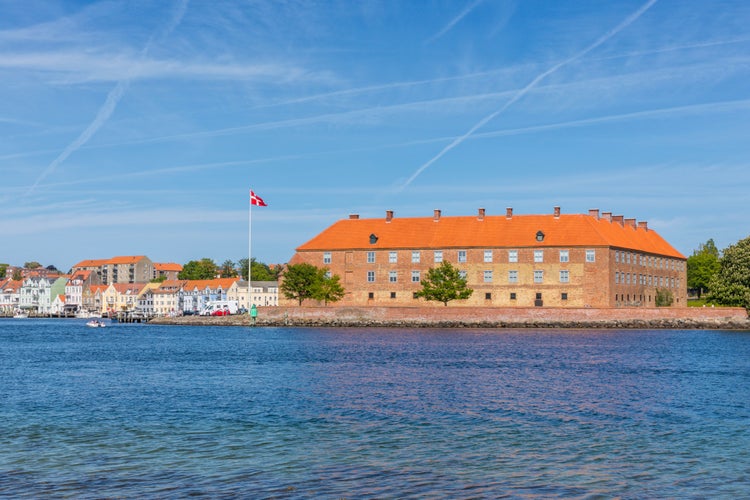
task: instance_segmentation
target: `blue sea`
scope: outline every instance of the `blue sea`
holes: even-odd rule
[[[204,327],[109,324],[105,329],[86,328],[82,320],[0,320],[0,497],[21,498],[501,498],[750,498],[750,332],[642,330],[364,329]]]

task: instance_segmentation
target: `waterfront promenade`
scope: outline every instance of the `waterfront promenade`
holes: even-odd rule
[[[273,307],[259,308],[256,319],[246,315],[222,317],[187,316],[170,318],[156,318],[150,321],[156,324],[236,326],[309,326],[342,327],[445,327],[468,328],[637,328],[660,329],[717,329],[750,330],[750,320],[745,308],[641,308],[635,309],[617,308],[605,309],[583,308],[494,308],[472,307]]]

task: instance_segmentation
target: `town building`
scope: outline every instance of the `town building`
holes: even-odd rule
[[[594,209],[585,214],[562,214],[559,207],[554,207],[553,213],[545,215],[516,215],[510,207],[504,215],[488,215],[480,208],[475,216],[443,216],[440,210],[435,210],[432,217],[398,218],[389,210],[384,218],[364,219],[355,214],[335,223],[297,249],[289,264],[307,263],[328,269],[332,275],[339,275],[346,294],[336,306],[406,306],[425,305],[425,300],[414,297],[429,270],[446,261],[457,267],[473,292],[469,299],[451,302],[452,306],[541,307],[655,307],[657,291],[672,295],[674,306],[685,306],[687,297],[686,259],[645,222]],[[281,305],[294,305],[294,301],[283,299]]]
[[[236,293],[232,293],[228,294],[228,300],[236,300],[240,308],[250,310],[253,305],[257,307],[274,307],[279,305],[278,281],[253,281],[249,290],[247,280],[242,280],[237,283]]]
[[[20,290],[23,284],[23,280],[13,280],[9,278],[0,281],[0,316],[9,316],[20,310]]]
[[[93,282],[97,284],[101,284],[149,282],[155,277],[154,263],[147,256],[120,256],[109,259],[91,259],[82,261],[74,265],[72,269],[72,273],[79,271],[90,271],[94,274]]]
[[[183,270],[182,265],[175,263],[153,263],[154,273],[153,279],[177,280],[179,273]]]

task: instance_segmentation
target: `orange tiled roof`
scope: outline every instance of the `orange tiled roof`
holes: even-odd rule
[[[357,249],[422,249],[522,247],[614,247],[679,258],[686,258],[668,243],[654,230],[584,214],[563,214],[558,216],[542,215],[484,216],[481,220],[476,216],[443,216],[436,222],[433,217],[411,218],[392,218],[389,223],[384,219],[348,219],[340,220],[298,248],[297,251],[311,251]],[[536,235],[539,230],[545,234],[543,241],[536,241]],[[377,237],[376,243],[370,244],[371,233]]]
[[[105,262],[108,264],[134,264],[145,258],[145,256],[118,256],[110,259]]]
[[[154,263],[154,268],[159,271],[174,271],[179,272],[183,269],[182,265],[175,263]]]
[[[79,268],[92,267],[99,267],[108,261],[105,259],[87,259],[89,260],[84,260],[74,265],[73,269]]]

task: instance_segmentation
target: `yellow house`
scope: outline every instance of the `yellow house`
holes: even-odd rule
[[[108,286],[102,294],[102,312],[105,313],[115,314],[121,311],[134,311],[138,303],[138,298],[141,293],[147,289],[147,283],[113,283]]]

